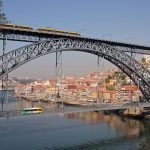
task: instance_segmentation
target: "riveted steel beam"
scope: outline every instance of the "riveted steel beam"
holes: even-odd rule
[[[38,42],[40,40],[49,40],[53,38],[53,39],[60,38],[65,38],[77,40],[85,40],[91,42],[99,42],[107,44],[111,46],[116,47],[125,52],[130,52],[142,54],[150,54],[150,45],[145,45],[134,43],[130,43],[118,41],[112,40],[101,39],[85,37],[79,37],[69,36],[65,35],[51,34],[47,32],[41,32],[37,30],[30,30],[12,29],[6,29],[0,28],[0,40],[6,39],[5,38],[4,34],[7,34],[7,39],[10,40],[16,41],[31,42]]]

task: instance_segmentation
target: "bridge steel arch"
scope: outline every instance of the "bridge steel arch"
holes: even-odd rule
[[[150,100],[150,72],[143,66],[138,62],[132,58],[127,54],[121,50],[119,49],[103,43],[101,42],[94,41],[90,42],[85,40],[79,39],[50,39],[52,40],[44,41],[40,41],[17,49],[9,52],[1,56],[0,57],[0,78],[4,77],[6,74],[12,71],[22,65],[36,58],[53,52],[60,51],[79,51],[89,53],[96,55],[98,55],[109,61],[115,65],[119,68],[132,79],[132,80],[140,89],[143,94],[147,100]]]

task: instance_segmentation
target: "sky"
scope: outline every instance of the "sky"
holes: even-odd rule
[[[47,27],[52,27],[58,29],[62,29],[70,31],[76,31],[80,32],[82,36],[92,37],[115,40],[120,41],[132,42],[141,44],[150,45],[150,16],[149,18],[150,10],[150,0],[62,0],[7,0],[3,0],[4,6],[3,10],[7,17],[12,23],[17,24],[29,25],[34,28]],[[55,73],[55,54],[48,54],[50,55],[43,56],[28,63],[18,68],[11,73],[10,72],[10,76],[14,76],[30,78],[49,78],[54,77]],[[81,75],[90,72],[96,71],[96,65],[97,57],[90,54],[83,53],[79,52],[63,52],[63,75]],[[21,46],[29,44],[30,43],[17,42],[13,42],[7,41],[7,51],[15,49]],[[104,61],[105,66],[101,64],[100,69],[107,69],[114,66]],[[0,46],[2,46],[2,41],[1,44]]]

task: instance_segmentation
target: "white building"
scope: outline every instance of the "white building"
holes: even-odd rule
[[[144,58],[145,58],[146,64],[150,64],[150,55],[146,55],[145,53]]]

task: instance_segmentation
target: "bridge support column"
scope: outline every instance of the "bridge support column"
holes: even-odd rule
[[[132,85],[132,81],[130,77],[130,90],[131,98],[131,102],[133,100],[132,97],[132,93],[131,89]],[[131,50],[131,59],[133,57],[132,48]]]
[[[131,101],[133,101],[132,97],[133,95],[131,89],[132,85],[132,81],[130,77],[130,89],[131,97]],[[131,49],[131,55],[130,55],[132,59],[135,59],[136,53],[133,55],[133,51],[132,53],[133,49]],[[132,64],[132,61],[131,62]]]
[[[63,106],[63,98],[61,97],[62,95],[60,94],[62,94],[60,90],[62,88],[60,88],[62,80],[62,51],[58,51],[57,53],[56,51],[56,61],[55,72],[56,86],[55,92],[56,96],[56,98],[61,98],[62,100],[62,108]]]
[[[99,102],[103,103],[104,101],[103,95],[102,92],[100,97],[99,90],[99,78],[100,64],[102,68],[100,69],[103,70],[104,73],[105,69],[104,63],[105,59],[104,59],[103,55],[98,55],[97,60],[97,84],[96,88],[97,96],[97,104]],[[103,83],[105,86],[105,77]]]
[[[3,107],[4,104],[5,99],[6,101],[6,111],[8,108],[8,86],[7,88],[8,84],[8,74],[6,74],[2,79],[2,112],[4,108],[3,109],[4,105]],[[6,34],[2,35],[4,36],[3,43],[3,56],[5,54],[6,50],[7,35]],[[2,71],[3,69],[3,64],[2,66]]]
[[[97,84],[96,88],[97,98],[97,104],[99,101],[99,68],[100,56],[98,54],[97,61]]]

